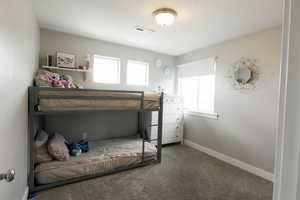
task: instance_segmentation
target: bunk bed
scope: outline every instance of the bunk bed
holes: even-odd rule
[[[106,175],[154,163],[161,163],[162,134],[163,100],[163,94],[146,94],[142,91],[94,90],[96,89],[72,89],[52,88],[30,87],[28,91],[28,103],[29,107],[28,111],[29,119],[29,152],[30,156],[29,165],[29,192],[35,192],[63,185]],[[45,124],[45,117],[49,115],[74,114],[79,114],[83,112],[117,111],[132,111],[138,113],[138,132],[136,136],[108,139],[90,142],[91,147],[91,151],[78,157],[72,157],[67,161],[55,161],[47,162],[36,165],[35,158],[34,140],[38,130],[44,128]],[[151,124],[150,126],[158,126],[157,138],[150,140],[147,135],[147,131],[145,112],[157,111],[159,118],[157,124]]]

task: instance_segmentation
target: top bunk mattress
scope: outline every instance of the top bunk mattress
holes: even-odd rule
[[[46,112],[53,111],[69,111],[92,110],[136,110],[141,108],[141,102],[143,102],[143,109],[154,110],[160,109],[160,94],[144,94],[144,101],[142,101],[142,93],[112,92],[107,92],[86,90],[52,90],[42,89],[38,91],[39,102],[38,107],[38,111]]]
[[[87,175],[92,175],[98,173],[104,172],[110,170],[121,167],[125,167],[136,163],[141,161],[142,153],[142,139],[136,136],[131,136],[133,137],[128,137],[90,142],[91,149],[88,153],[84,153],[77,157],[73,156],[67,161],[55,161],[45,162],[40,164],[36,166],[35,171],[35,177],[38,184],[46,184]],[[156,154],[156,147],[150,143],[145,142],[145,159],[153,158]]]

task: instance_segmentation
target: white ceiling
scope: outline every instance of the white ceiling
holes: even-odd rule
[[[141,48],[172,55],[178,55],[213,44],[258,31],[281,24],[282,0],[33,0],[37,16],[41,27],[108,41]],[[155,22],[152,16],[152,11],[162,7],[168,7],[174,9],[178,12],[178,16],[175,22],[172,26],[165,28],[158,26]],[[156,31],[153,33],[137,32],[133,27],[139,25]]]

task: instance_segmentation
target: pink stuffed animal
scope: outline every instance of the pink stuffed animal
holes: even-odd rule
[[[61,80],[60,82],[64,85],[64,88],[70,88],[70,83],[69,82],[65,80]]]
[[[50,77],[45,74],[40,74],[38,77],[39,79],[44,81],[51,82],[53,81],[49,78]]]
[[[46,70],[39,70],[36,77],[35,78],[35,82],[37,86],[43,87],[47,87],[64,88],[74,88],[76,87],[74,83],[72,83],[72,77],[68,75],[60,75],[56,73],[51,72]]]
[[[61,80],[57,81],[53,81],[53,87],[58,88],[70,88],[70,83],[68,81],[64,80]]]
[[[53,87],[58,88],[65,88],[62,82],[60,81],[53,81]]]
[[[50,72],[48,72],[47,75],[51,81],[52,79],[53,83],[55,81],[59,81],[60,79],[60,75],[56,73]]]

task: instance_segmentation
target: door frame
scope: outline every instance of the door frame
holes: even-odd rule
[[[296,81],[293,75],[295,68],[300,66],[300,62],[293,57],[297,51],[294,47],[298,41],[296,35],[300,35],[300,30],[296,26],[297,10],[300,11],[300,9],[295,6],[296,0],[284,0],[283,19],[283,24],[281,62],[280,85],[280,90],[277,121],[278,121],[275,156],[275,175],[273,195],[273,200],[295,200],[299,199],[300,193],[300,175],[299,171],[300,161],[299,153],[300,141],[300,137],[295,134],[299,129],[295,124],[295,110],[293,114],[290,109],[297,104],[295,102],[291,101],[292,97],[296,97],[300,95],[299,89],[292,84]],[[297,82],[300,83],[300,78]]]

